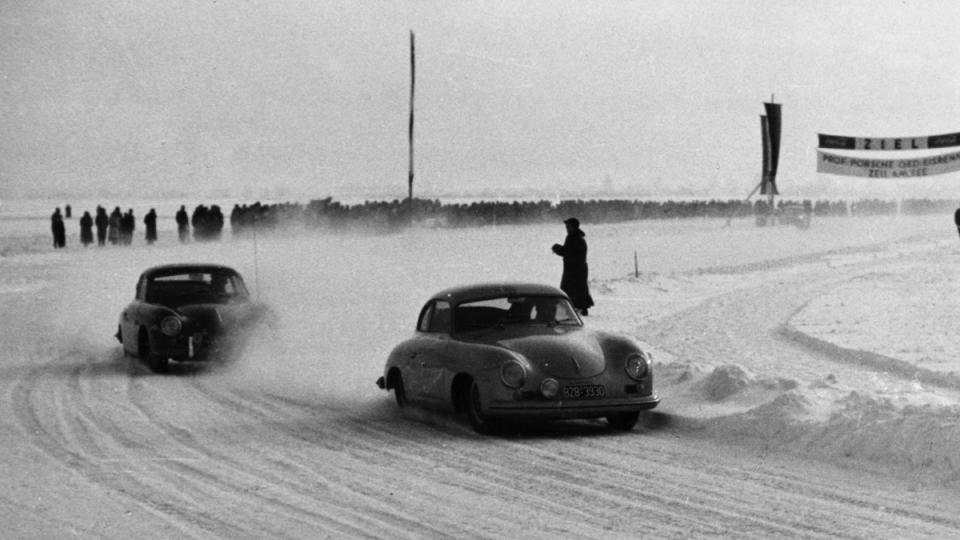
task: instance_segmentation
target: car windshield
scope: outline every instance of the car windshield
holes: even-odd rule
[[[504,328],[511,325],[543,325],[548,326],[565,325],[580,326],[582,323],[567,299],[556,296],[509,296],[462,303],[454,309],[454,332],[467,332],[497,328]]]
[[[226,304],[248,299],[248,293],[242,280],[238,274],[223,272],[186,272],[175,274],[168,274],[152,278],[147,285],[146,302],[173,307],[187,304],[204,303]]]

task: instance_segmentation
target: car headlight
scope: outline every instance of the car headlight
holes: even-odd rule
[[[506,386],[513,388],[518,388],[524,385],[525,379],[525,371],[522,365],[518,362],[514,360],[510,360],[503,364],[500,371],[501,379]]]
[[[630,354],[626,359],[625,364],[625,370],[630,378],[640,380],[648,375],[650,366],[650,361],[647,355],[641,351]]]
[[[558,395],[560,388],[560,384],[556,379],[550,378],[546,378],[541,382],[540,387],[540,392],[543,397],[548,399],[552,399]]]
[[[160,326],[161,332],[165,335],[172,337],[179,335],[183,328],[182,320],[175,316],[167,316],[161,320]]]

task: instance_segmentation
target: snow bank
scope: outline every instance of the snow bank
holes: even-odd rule
[[[807,307],[790,321],[792,328],[811,336],[847,349],[866,351],[901,360],[921,370],[941,374],[960,374],[960,341],[957,337],[957,300],[960,296],[960,280],[955,279],[960,265],[960,252],[951,244],[935,247],[944,252],[940,258],[897,262],[884,268],[882,272],[874,272],[844,283],[826,294],[811,300]]]
[[[716,361],[708,354],[691,359],[671,351],[655,350],[659,345],[654,338],[656,386],[664,400],[657,412],[674,417],[672,424],[687,430],[691,436],[749,446],[759,453],[774,451],[916,475],[920,482],[955,482],[960,480],[960,376],[960,339],[956,339],[956,302],[960,287],[955,277],[960,255],[946,227],[942,233],[845,249],[834,249],[759,263],[732,264],[663,274],[650,273],[602,282],[596,288],[602,296],[598,304],[617,311],[615,316],[598,309],[594,321],[624,332],[658,329],[692,336],[703,331],[682,315],[718,298],[818,269],[828,283],[835,270],[836,282],[825,291],[810,298],[775,331],[784,347],[795,346],[812,354],[809,375],[767,356],[768,351],[752,350],[749,341],[735,342],[745,357],[760,355],[774,366],[760,374],[745,364]]]

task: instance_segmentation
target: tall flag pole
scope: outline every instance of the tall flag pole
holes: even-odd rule
[[[413,145],[414,139],[414,100],[415,78],[415,57],[414,34],[411,30],[410,35],[410,51],[411,73],[410,105],[409,118],[409,130],[408,134],[409,154],[408,189],[408,200],[411,206],[413,202],[414,161],[414,149]]]

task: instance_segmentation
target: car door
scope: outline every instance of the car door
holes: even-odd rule
[[[417,374],[409,389],[415,399],[429,403],[441,404],[446,401],[447,393],[444,378],[444,371],[452,344],[451,337],[452,308],[449,302],[437,299],[425,310],[418,329],[420,336],[410,353],[411,367]]]

